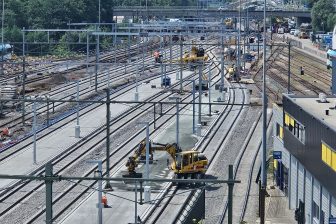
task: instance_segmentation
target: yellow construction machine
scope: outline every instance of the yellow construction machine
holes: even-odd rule
[[[208,160],[205,155],[197,151],[189,150],[191,151],[183,151],[178,147],[176,143],[170,144],[166,144],[156,143],[150,142],[149,147],[149,153],[150,161],[153,161],[153,153],[156,151],[162,151],[167,152],[171,156],[172,160],[170,165],[170,169],[174,172],[176,179],[184,178],[199,179],[203,178],[207,169],[208,164]],[[135,171],[136,168],[140,162],[145,162],[146,150],[146,143],[144,139],[139,145],[132,156],[127,160],[126,166],[128,169],[128,174],[122,177],[134,177],[141,178],[142,174]]]
[[[230,18],[228,18],[224,20],[224,23],[226,27],[226,29],[232,29],[233,27],[233,20]]]
[[[195,42],[192,42],[192,46],[191,51],[184,54],[181,61],[184,63],[191,63],[204,62],[208,60],[208,56],[209,55],[205,54],[205,50],[201,47],[196,47],[194,43]]]

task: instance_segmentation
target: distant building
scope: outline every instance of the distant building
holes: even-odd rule
[[[314,97],[300,97],[285,94],[283,98],[283,104],[273,106],[274,126],[274,151],[282,151],[282,158],[274,161],[274,166],[276,183],[279,187],[289,199],[289,209],[296,209],[299,205],[299,201],[304,202],[304,209],[305,223],[312,224],[329,223],[329,217],[336,217],[336,107],[335,109],[336,98],[327,98],[325,103],[325,97],[320,98]]]

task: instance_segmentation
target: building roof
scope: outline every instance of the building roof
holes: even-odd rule
[[[311,115],[316,119],[320,121],[326,125],[327,126],[336,131],[336,97],[334,96],[328,96],[327,98],[327,102],[323,103],[320,101],[318,96],[314,97],[307,97],[284,94],[287,96],[288,100],[289,99],[296,104],[302,108],[303,110]],[[326,110],[329,110],[329,115],[326,115]]]

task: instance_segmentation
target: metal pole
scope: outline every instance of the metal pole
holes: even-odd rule
[[[101,18],[101,0],[99,0],[99,24],[98,24],[100,28]]]
[[[137,62],[136,69],[136,77],[135,75],[136,83],[136,88],[135,97],[135,101],[138,101],[139,99],[138,85],[138,81],[139,67],[139,66]],[[138,60],[136,61],[138,62]]]
[[[47,102],[47,125],[48,127],[50,123],[49,120],[49,98],[50,97],[46,96]]]
[[[176,98],[176,143],[178,147],[179,145],[179,98]]]
[[[208,78],[208,95],[209,99],[208,97],[209,101],[209,114],[207,115],[211,116],[212,115],[211,112],[211,74],[212,76],[211,71],[211,67],[209,64],[209,66],[208,70],[209,68],[208,75],[209,73]]]
[[[5,5],[4,0],[2,2],[2,33],[1,37],[2,41],[2,44],[4,44],[4,15]]]
[[[33,116],[33,134],[34,132],[33,139],[33,163],[36,164],[37,164],[36,153],[36,137],[37,139],[36,132],[36,128],[37,130],[36,125],[36,101],[34,101],[33,106],[34,115]]]
[[[234,184],[232,183],[228,183],[228,224],[232,224],[233,201],[233,188]],[[234,180],[233,173],[233,165],[229,165],[229,181],[233,181]]]
[[[138,217],[137,212],[137,181],[135,181],[135,218],[134,216],[135,220],[135,224],[139,223],[138,222],[138,218],[136,217]]]
[[[182,62],[183,52],[183,48],[182,37],[180,34],[180,90],[182,93],[183,89],[182,83],[183,81],[183,68],[182,64],[183,60]]]
[[[236,73],[237,77],[236,75],[237,80],[239,80],[240,74],[241,65],[240,58],[241,57],[240,53],[241,49],[240,45],[241,31],[241,27],[242,29],[241,24],[241,0],[239,0],[239,21],[238,38],[238,54],[237,59],[238,64]]]
[[[169,36],[170,44],[170,63],[173,63],[172,62],[172,36]],[[172,68],[172,65],[170,64],[170,68]]]
[[[110,72],[108,69],[107,74],[108,78],[107,76],[108,79],[107,88],[110,89]]]
[[[146,157],[145,172],[145,176],[148,180],[149,178],[149,122],[145,122],[146,128]],[[148,184],[147,182],[146,185]]]
[[[221,55],[221,78],[220,82],[221,81],[220,91],[221,93],[224,89],[224,68],[225,70],[224,63],[224,47],[222,47],[223,53]]]
[[[143,41],[144,39],[142,46],[143,53],[142,62],[142,73],[144,76],[145,67],[144,63],[145,64],[144,62],[145,58],[145,49],[144,51],[145,39],[147,37],[142,37],[144,38]]]
[[[76,123],[78,127],[79,125],[79,81],[78,80],[76,81],[77,87],[77,97],[76,95],[77,103],[77,111],[76,115],[77,119],[76,117]]]
[[[46,224],[52,224],[53,222],[53,217],[52,200],[52,189],[53,181],[51,180],[45,180],[46,190]],[[48,162],[45,167],[45,176],[47,177],[51,177],[53,176],[53,172],[52,163],[50,162]]]
[[[163,84],[163,66],[162,62],[160,62],[161,76],[161,84]]]
[[[193,119],[193,123],[192,121],[193,129],[193,133],[197,132],[196,131],[195,126],[195,108],[196,110],[195,105],[195,93],[196,95],[195,90],[195,80],[192,80],[193,88],[192,86],[193,90],[193,93],[192,91],[193,95],[193,117],[192,115]]]
[[[199,105],[198,114],[198,123],[200,126],[201,122],[201,108],[202,104],[201,106],[202,100],[202,84],[201,86],[202,80],[202,65],[199,65],[199,81],[198,79],[199,83],[198,87],[199,93],[199,103],[198,107]]]
[[[156,129],[156,104],[154,103],[153,107],[154,105],[154,129]]]
[[[96,38],[96,57],[95,72],[95,90],[97,93],[98,89],[97,90],[98,86],[97,88],[98,85],[98,68],[99,64],[98,66],[99,60],[99,35],[97,35]]]
[[[88,74],[89,64],[88,66],[89,60],[89,34],[87,31],[86,40],[87,38],[86,45],[87,45],[86,48],[86,64],[87,62],[86,67],[86,74]],[[90,83],[89,81],[90,88],[91,86],[91,72],[89,75],[90,79],[89,77]]]
[[[4,38],[4,15],[5,11],[4,11],[5,9],[4,0],[2,2],[2,33],[1,31],[2,35],[1,37],[2,39],[2,46],[4,51],[5,51]],[[2,60],[1,64],[2,70],[1,68],[1,72],[4,76],[4,54],[2,54]]]
[[[107,100],[106,103],[106,175],[109,179],[110,175],[110,116],[111,118],[110,111],[110,94],[109,89],[105,89],[106,93]],[[105,187],[105,189],[108,189],[113,190],[109,181],[107,181]]]
[[[266,134],[267,130],[267,108],[266,77],[266,0],[264,0],[264,21],[263,19],[264,26],[263,35],[264,33],[263,42],[263,90],[262,88],[263,94],[263,112],[262,116],[263,120],[262,131],[262,153],[261,182],[261,213],[260,220],[261,224],[265,224],[265,195],[267,183],[266,158],[266,142],[267,138]]]
[[[288,85],[287,89],[288,91],[288,95],[290,92],[290,78],[291,72],[290,68],[291,64],[291,56],[290,54],[291,44],[289,40],[288,45]]]
[[[101,204],[102,196],[102,180],[99,180],[98,183],[98,204],[97,202],[98,210],[98,224],[102,224],[102,202]],[[98,161],[98,169],[100,177],[102,176],[102,161]]]
[[[25,69],[25,27],[23,27],[22,37],[23,39],[22,45],[23,59],[23,66],[22,64],[23,68],[22,81],[22,94],[23,98],[22,107],[22,125],[26,124],[25,123],[25,100],[24,102],[25,96],[25,76],[26,78]]]

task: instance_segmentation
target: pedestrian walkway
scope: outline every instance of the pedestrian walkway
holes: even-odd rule
[[[267,191],[270,196],[266,198],[266,223],[273,224],[291,224],[296,223],[295,219],[294,218],[294,210],[290,210],[288,204],[288,199],[280,189],[271,187]]]

